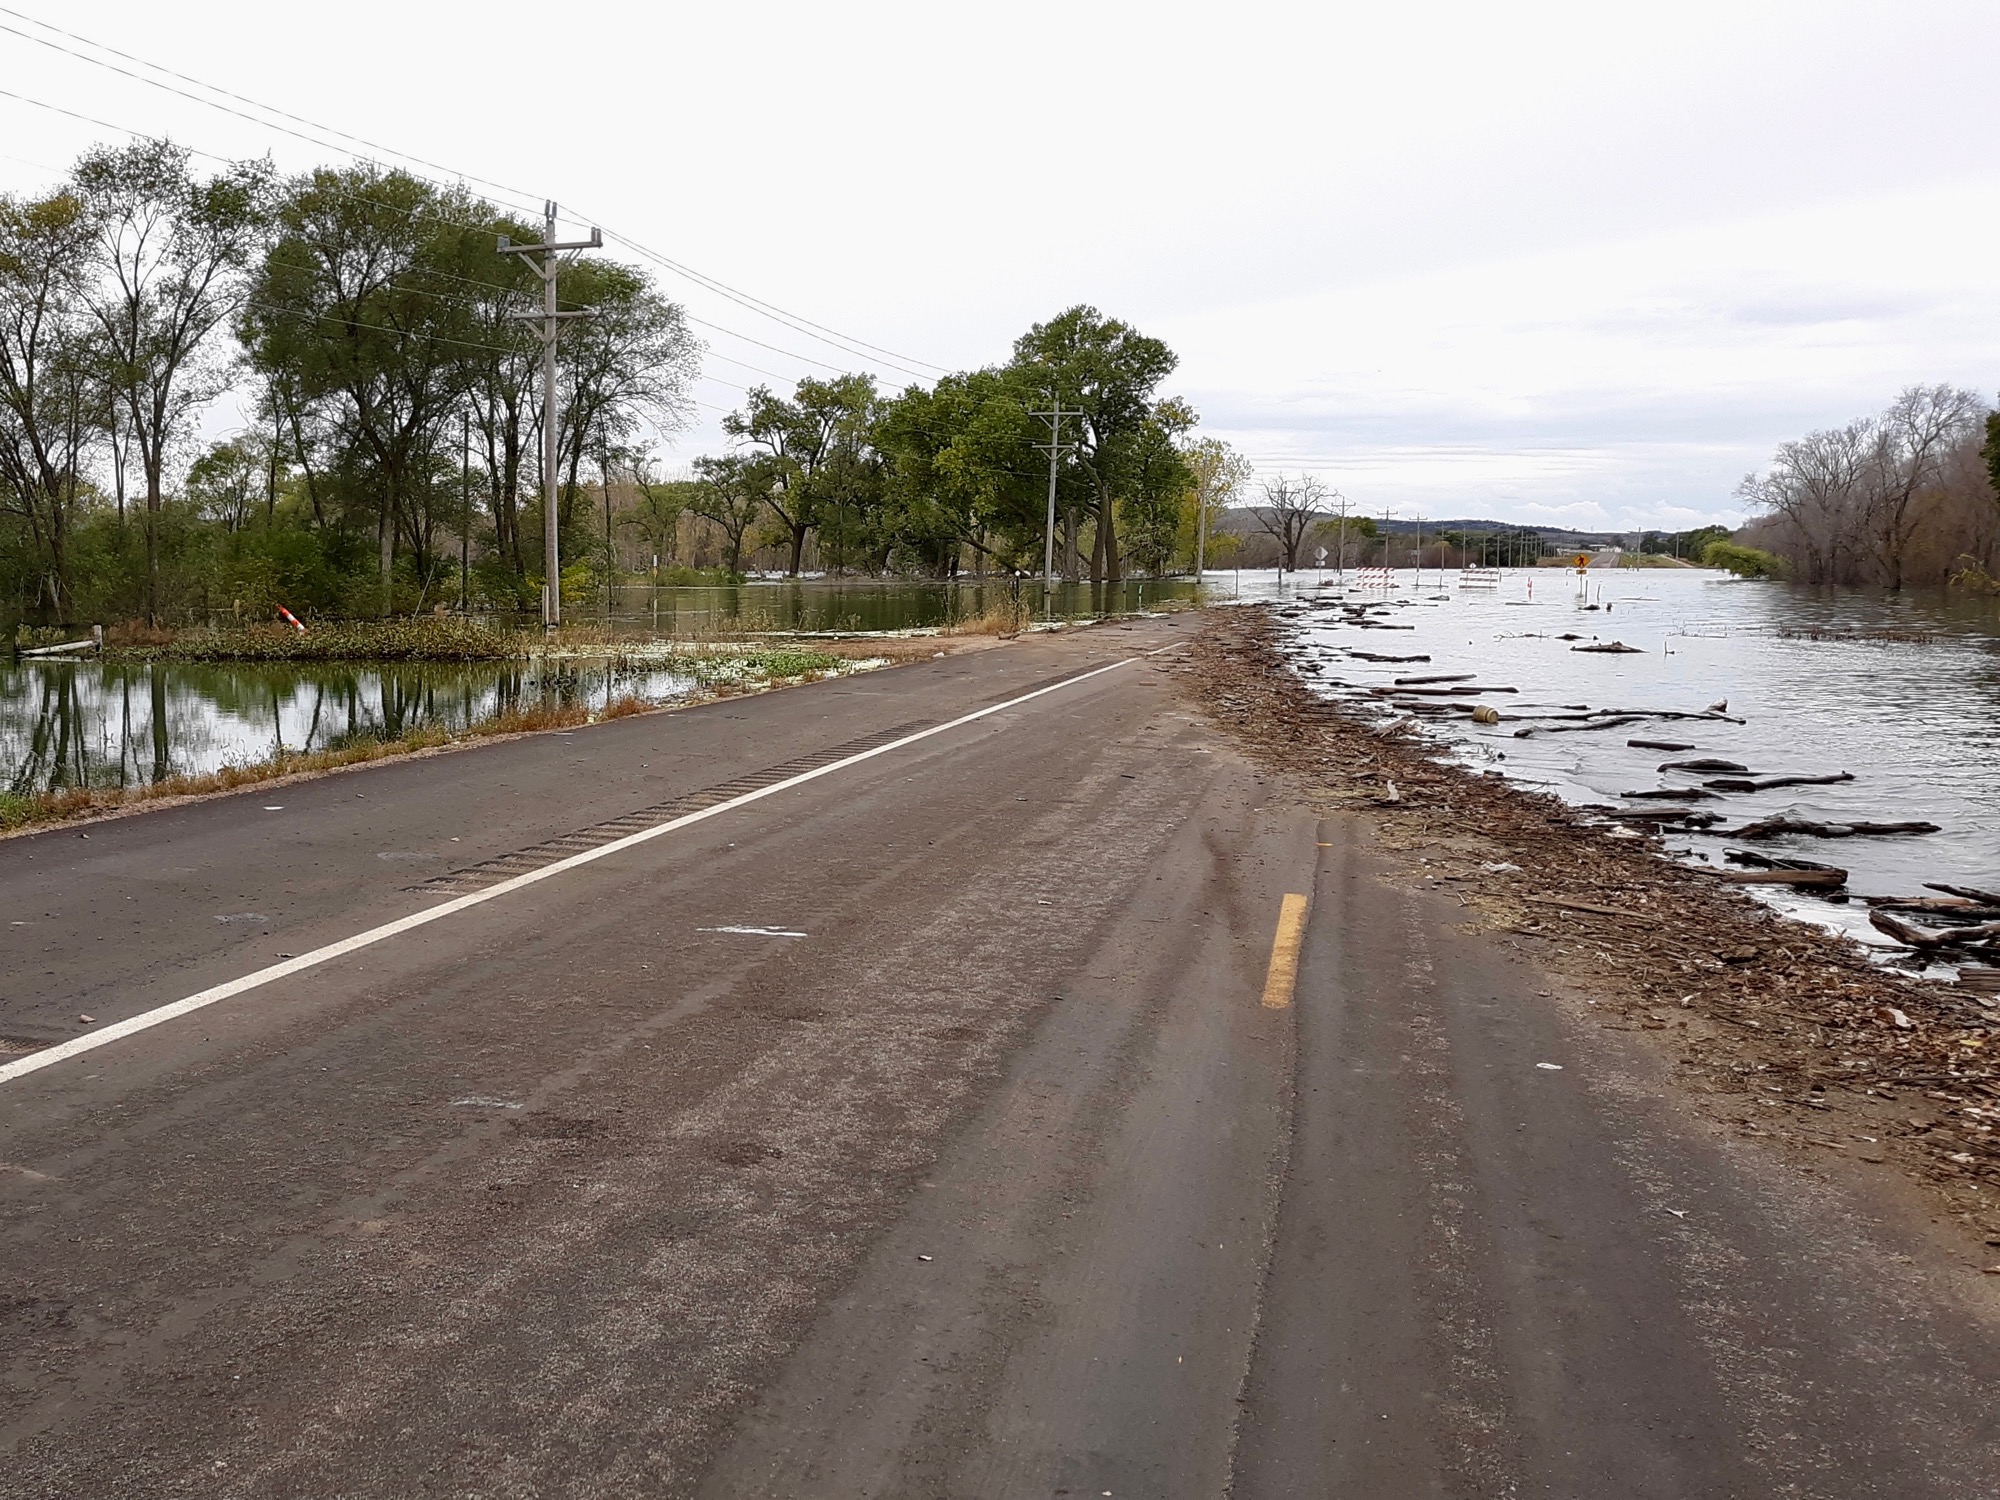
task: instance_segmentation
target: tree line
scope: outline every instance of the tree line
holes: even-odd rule
[[[1189,566],[1203,515],[1212,522],[1238,491],[1248,471],[1223,443],[1195,436],[1196,414],[1186,402],[1158,390],[1178,361],[1165,342],[1081,304],[1022,333],[1005,362],[885,394],[866,373],[801,380],[788,395],[760,385],[723,423],[730,450],[696,458],[689,478],[664,486],[632,472],[635,507],[650,519],[676,510],[705,519],[722,536],[722,565],[735,572],[749,549],[764,547],[781,570],[952,577],[962,572],[1039,572],[1044,562],[1054,448],[1055,564],[1064,577],[1113,584],[1134,573],[1157,576]]]
[[[527,609],[540,596],[543,528],[539,333],[517,314],[540,302],[538,269],[499,248],[542,233],[468,191],[366,164],[282,176],[258,161],[198,171],[192,153],[163,141],[93,149],[49,192],[0,197],[0,622],[177,621],[231,612],[267,619],[276,607],[354,617],[452,607]],[[790,572],[939,575],[1041,568],[1054,445],[1057,563],[1065,576],[1105,582],[1184,569],[1249,472],[1225,444],[1198,436],[1194,410],[1161,388],[1178,363],[1166,343],[1084,305],[1029,328],[1002,362],[893,392],[859,372],[754,388],[723,424],[729,446],[663,476],[659,442],[689,424],[702,349],[682,310],[632,267],[588,256],[562,266],[558,304],[591,315],[566,324],[559,348],[558,496],[565,592],[587,593],[652,562],[737,574],[753,561]],[[202,424],[234,392],[246,418],[240,430],[202,442]]]
[[[531,599],[540,586],[529,565],[539,539],[540,342],[513,313],[541,287],[536,270],[498,252],[500,236],[535,243],[542,232],[467,192],[365,164],[282,178],[263,162],[198,173],[189,151],[161,141],[88,152],[47,194],[0,196],[0,610],[41,621],[176,617],[233,606],[265,614],[274,603],[355,615],[424,608],[450,593],[465,542],[478,532],[481,591],[491,600]],[[585,259],[562,269],[560,305],[591,314],[570,324],[559,351],[561,527],[587,526],[578,497],[587,466],[649,434],[685,425],[701,350],[681,310],[631,267]],[[205,447],[197,442],[202,413],[231,389],[247,393],[244,429]]]
[[[1942,384],[1907,388],[1885,411],[1783,443],[1768,470],[1745,477],[1737,492],[1753,515],[1737,539],[1780,559],[1788,575],[1803,583],[1872,585],[1894,590],[2000,573],[2000,415],[1974,392]]]

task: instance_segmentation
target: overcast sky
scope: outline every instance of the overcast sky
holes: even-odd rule
[[[898,355],[865,359],[664,271],[710,345],[698,428],[675,439],[673,459],[720,446],[715,420],[751,383],[838,368],[875,367],[887,382],[999,360],[1027,324],[1083,300],[1169,340],[1183,361],[1170,384],[1265,471],[1312,469],[1366,510],[1616,527],[1734,520],[1733,485],[1783,438],[1878,408],[1912,381],[2000,385],[1999,7],[1990,0],[1704,4],[1020,4],[515,5],[348,2],[334,9],[213,0],[34,3],[19,12],[449,169],[542,197],[765,302]],[[286,169],[339,158],[336,153],[0,32],[7,91],[226,156],[272,153]],[[106,130],[0,96],[0,175],[15,190],[36,188]]]

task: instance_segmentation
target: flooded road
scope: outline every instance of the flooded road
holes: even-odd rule
[[[1586,577],[1547,569],[1504,573],[1497,587],[1462,587],[1457,575],[1398,573],[1395,588],[1323,588],[1311,573],[1283,590],[1300,672],[1323,694],[1397,713],[1378,691],[1410,677],[1459,677],[1399,703],[1424,706],[1423,731],[1452,745],[1463,763],[1547,790],[1572,803],[1635,809],[1681,806],[1628,793],[1702,790],[1722,773],[1666,769],[1675,759],[1716,759],[1744,766],[1751,777],[1851,773],[1852,781],[1742,793],[1719,791],[1684,805],[1721,815],[1717,831],[1779,815],[1822,822],[1925,820],[1941,826],[1936,834],[1828,839],[1795,834],[1744,845],[1716,831],[1668,831],[1671,849],[1719,865],[1732,847],[1848,868],[1854,895],[1918,894],[1926,880],[2000,888],[2000,628],[1995,601],[1810,591],[1698,570],[1591,571]],[[1880,945],[1862,906],[1767,886],[1753,893],[1788,911]],[[1580,732],[1556,715],[1609,708],[1699,713],[1722,702],[1730,719],[1654,720]],[[1271,575],[1245,576],[1242,598],[1280,598]],[[1363,628],[1335,602],[1376,604]],[[1481,703],[1499,710],[1499,723],[1476,724],[1466,710]],[[1688,746],[1680,752],[1633,747],[1634,739]],[[1616,642],[1637,650],[1614,654],[1575,649]],[[1371,661],[1356,652],[1424,661]]]

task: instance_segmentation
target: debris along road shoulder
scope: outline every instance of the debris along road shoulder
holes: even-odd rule
[[[1409,733],[1381,732],[1313,694],[1286,668],[1270,612],[1244,608],[1216,621],[1186,664],[1208,713],[1260,759],[1301,777],[1315,806],[1357,813],[1403,880],[1450,895],[1471,926],[1565,981],[1600,1026],[1657,1034],[1684,1093],[1724,1127],[1783,1146],[1803,1168],[1827,1168],[1834,1157],[1892,1170],[1921,1187],[1931,1210],[1951,1226],[1964,1264],[2000,1265],[2000,996],[1888,973],[1843,942],[1731,893],[1714,875],[1657,858],[1658,840],[1608,830],[1550,798],[1441,761],[1436,747]]]
[[[1700,1126],[1669,1094],[1639,1039],[1576,1023],[1545,978],[1374,848],[1362,819],[1316,811],[1293,773],[1253,760],[1180,692],[1250,708],[1222,637],[1180,676],[1190,617],[1116,625],[712,707],[487,748],[288,791],[281,808],[221,802],[16,842],[0,883],[19,911],[0,1032],[32,1047],[126,1018],[475,890],[499,895],[0,1084],[1,1495],[744,1497],[1409,1494],[1966,1496],[2000,1468],[1991,1402],[2000,1348],[1971,1302],[1943,1317],[1929,1266],[1786,1161]],[[1521,926],[1609,920],[1565,884]],[[1413,828],[1440,794],[1416,760],[1395,766]],[[643,841],[618,842],[698,804],[715,812]]]

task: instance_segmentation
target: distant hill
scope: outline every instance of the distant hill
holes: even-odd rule
[[[1392,535],[1415,535],[1420,529],[1427,538],[1446,531],[1475,535],[1533,535],[1560,549],[1590,550],[1601,547],[1627,545],[1636,534],[1628,531],[1611,532],[1581,531],[1560,527],[1529,525],[1484,518],[1407,520],[1393,517],[1386,523],[1379,517],[1368,518],[1379,532],[1385,529]],[[1259,532],[1258,516],[1263,507],[1245,506],[1227,509],[1217,528],[1222,531],[1246,534]],[[1350,512],[1350,519],[1363,519],[1358,513]]]

